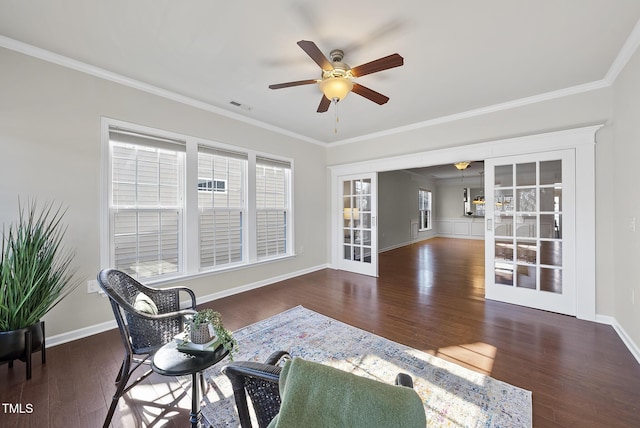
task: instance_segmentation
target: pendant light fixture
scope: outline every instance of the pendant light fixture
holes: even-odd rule
[[[484,170],[479,173],[481,177],[481,182],[482,194],[475,197],[472,202],[473,204],[478,205],[478,204],[483,205],[485,204],[484,191]]]
[[[468,161],[459,161],[461,162],[457,162],[453,165],[459,170],[462,171],[466,169],[470,164],[472,162]]]

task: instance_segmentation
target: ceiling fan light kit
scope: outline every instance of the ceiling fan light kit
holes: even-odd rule
[[[270,89],[276,89],[317,83],[323,94],[317,112],[326,112],[332,102],[336,103],[345,98],[351,91],[380,105],[386,103],[390,98],[375,91],[354,82],[355,78],[403,65],[403,58],[396,53],[353,68],[342,62],[344,54],[342,50],[335,49],[330,52],[331,61],[322,53],[314,42],[303,40],[297,43],[314,62],[319,65],[322,71],[322,79],[312,79],[268,85]]]
[[[319,82],[319,87],[322,92],[326,98],[332,101],[339,101],[346,97],[353,88],[353,82],[349,78],[341,77],[328,77],[330,78],[325,78]]]

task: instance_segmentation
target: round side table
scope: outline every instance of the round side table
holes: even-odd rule
[[[171,376],[175,376],[192,375],[192,404],[190,416],[191,428],[197,428],[200,417],[200,399],[199,395],[197,374],[202,372],[206,369],[222,360],[229,353],[223,346],[219,346],[215,351],[195,351],[183,352],[177,349],[175,342],[170,342],[159,349],[154,355],[152,361],[152,367],[153,371],[162,375]]]

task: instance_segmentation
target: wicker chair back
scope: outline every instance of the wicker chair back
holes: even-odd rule
[[[143,293],[153,301],[158,309],[158,315],[180,311],[179,292],[175,289],[157,289],[145,286],[123,272],[116,270],[106,270],[101,273],[100,283],[103,289],[110,299],[115,318],[120,328],[121,333],[130,340],[131,347],[134,354],[138,354],[150,352],[173,340],[174,336],[184,330],[184,320],[182,314],[169,318],[161,317],[159,318],[136,310],[134,304],[138,294]]]

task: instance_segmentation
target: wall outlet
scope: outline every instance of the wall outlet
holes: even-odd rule
[[[635,232],[636,230],[636,218],[634,217],[632,217],[629,225],[630,231]]]
[[[635,291],[633,290],[631,290],[631,295],[632,305],[635,305]]]
[[[87,281],[87,293],[97,293],[101,291],[101,288],[100,288],[97,280],[91,280]]]

